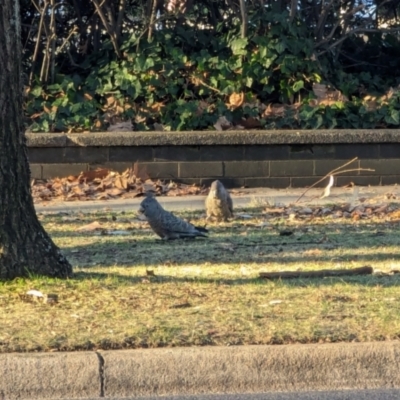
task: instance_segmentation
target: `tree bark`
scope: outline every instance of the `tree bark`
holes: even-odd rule
[[[30,189],[30,171],[28,162],[23,123],[21,71],[21,54],[20,21],[19,0],[0,0],[0,174],[0,279],[11,279],[17,277],[37,275],[65,278],[72,275],[72,267],[45,231],[37,218]]]

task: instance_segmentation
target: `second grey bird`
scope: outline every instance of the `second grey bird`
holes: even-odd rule
[[[181,239],[186,238],[195,238],[199,236],[206,237],[208,230],[202,227],[197,227],[165,210],[153,196],[147,196],[140,204],[139,212],[143,213],[146,217],[152,230],[160,237],[165,240]]]
[[[218,220],[226,220],[233,217],[233,203],[231,197],[229,193],[224,186],[219,180],[214,180],[211,185],[210,190],[205,202],[206,208],[207,219],[214,217]]]

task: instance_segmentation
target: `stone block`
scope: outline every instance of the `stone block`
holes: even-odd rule
[[[270,145],[251,145],[245,146],[244,152],[245,154],[245,160],[252,161],[256,161],[261,160],[265,161],[272,160],[283,160],[289,158],[289,145],[276,145],[272,144]]]
[[[32,179],[42,179],[42,166],[39,164],[30,164],[31,178]]]
[[[28,159],[30,163],[42,164],[59,163],[64,162],[65,148],[59,147],[52,148],[46,147],[29,147],[28,150]]]
[[[109,147],[66,147],[65,149],[64,156],[62,162],[71,163],[103,163],[108,161],[109,157]],[[57,161],[61,162],[61,159]]]
[[[199,178],[212,177],[223,177],[223,162],[179,162],[179,178],[194,178],[201,177]]]
[[[301,161],[290,160],[288,161],[270,161],[270,177],[287,176],[312,176],[314,173],[314,168],[313,161],[309,160],[305,161],[301,160]]]
[[[282,177],[283,178],[275,177],[267,177],[263,178],[259,177],[261,178],[245,178],[245,186],[249,188],[265,187],[270,188],[286,188],[290,187],[290,178]]]
[[[334,146],[329,144],[325,145],[317,145],[309,144],[307,145],[290,145],[290,153],[289,157],[293,160],[324,159],[334,159]]]
[[[153,148],[149,146],[142,146],[138,147],[132,146],[127,147],[119,146],[109,146],[109,162],[131,162],[133,163],[137,161],[153,161]]]
[[[158,162],[184,161],[200,161],[201,157],[200,146],[154,146],[153,151],[154,161]]]
[[[151,179],[169,179],[173,180],[179,177],[178,171],[179,171],[178,162],[139,162],[138,164],[139,168],[143,168],[143,170],[147,172]]]
[[[396,143],[383,143],[381,144],[380,145],[380,158],[384,159],[388,159],[395,158],[400,159],[400,144]],[[372,157],[367,157],[370,158]]]
[[[357,156],[360,159],[376,159],[380,157],[380,149],[378,143],[370,144],[366,144],[360,143],[358,144],[335,144],[335,159],[342,160],[347,160],[349,161]]]
[[[234,162],[224,162],[224,177],[267,177],[269,176],[269,161],[236,161],[238,162],[232,161]]]
[[[80,164],[42,164],[42,178],[44,179],[55,178],[59,177],[60,178],[67,177],[71,175],[78,175],[82,172],[88,170],[88,164]]]
[[[327,174],[333,170],[342,166],[347,161],[343,160],[314,160],[314,172],[316,176],[323,176]],[[360,162],[358,159],[341,170],[356,169],[360,167]],[[350,175],[352,176],[359,175],[359,171],[349,172],[342,175]]]
[[[207,178],[201,179],[201,184],[207,187],[209,187],[213,181],[217,179],[222,182],[225,187],[229,189],[230,188],[239,188],[244,186],[245,184],[245,179],[243,178],[235,178],[216,177],[212,178]]]
[[[400,159],[381,159],[379,160],[360,160],[360,167],[363,168],[372,169],[375,171],[361,171],[360,175],[392,175],[400,170]]]
[[[381,179],[381,184],[384,185],[389,185],[400,184],[400,174],[398,175],[390,175],[382,176]]]

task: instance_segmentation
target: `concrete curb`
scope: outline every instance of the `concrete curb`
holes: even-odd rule
[[[313,391],[322,390],[394,388],[400,388],[400,342],[373,342],[369,343],[348,343],[301,345],[181,348],[167,349],[106,351],[74,353],[25,354],[8,354],[0,356],[0,370],[3,378],[0,382],[0,399],[27,399],[119,397],[130,397],[192,394]]]
[[[95,352],[71,353],[18,353],[0,354],[0,399],[31,399],[64,398],[68,397],[75,398],[98,397],[100,384],[99,359]]]

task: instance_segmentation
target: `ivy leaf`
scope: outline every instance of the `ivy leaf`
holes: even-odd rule
[[[235,55],[244,55],[246,54],[246,50],[245,49],[247,45],[248,42],[246,38],[240,38],[232,41],[231,45],[232,53]]]
[[[298,92],[300,90],[304,88],[304,81],[302,80],[298,80],[300,81],[295,82],[293,86],[293,90],[294,92]]]

